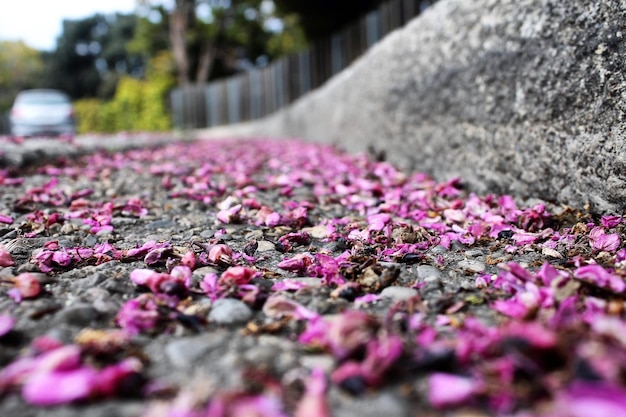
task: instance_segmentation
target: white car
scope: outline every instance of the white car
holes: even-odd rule
[[[16,98],[9,117],[12,135],[22,137],[55,135],[73,136],[76,131],[76,124],[73,105],[68,95],[61,91],[50,89],[34,89],[20,92]]]

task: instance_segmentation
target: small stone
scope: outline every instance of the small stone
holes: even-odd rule
[[[406,300],[410,299],[418,294],[418,292],[416,289],[404,287],[396,286],[391,286],[384,289],[380,294],[382,297],[386,297],[396,301]]]
[[[485,254],[482,250],[478,249],[473,249],[465,251],[465,256],[468,258],[472,258],[472,259],[480,257],[485,255]]]
[[[63,239],[58,241],[58,243],[60,247],[65,248],[70,248],[75,246],[75,244],[69,240],[65,239]]]
[[[101,229],[103,230],[99,230],[96,234],[96,236],[108,236],[112,234],[112,231],[105,229]]]
[[[27,272],[40,272],[40,271],[37,265],[33,263],[27,262],[18,266],[16,270],[17,274],[19,274]]]
[[[290,277],[283,280],[288,281],[292,281],[299,282],[304,284],[308,287],[321,287],[322,285],[322,281],[320,278],[312,277]]]
[[[176,226],[176,223],[169,219],[164,219],[162,220],[158,220],[150,223],[145,226],[145,228],[150,230],[161,229],[172,228]]]
[[[442,276],[442,272],[437,268],[430,265],[421,265],[417,267],[417,273],[418,277],[425,282],[435,282],[440,281]]]
[[[456,240],[453,240],[450,245],[450,249],[453,251],[462,251],[466,249],[466,246],[462,243]]]
[[[327,227],[325,226],[320,225],[311,227],[301,229],[307,232],[312,238],[321,239],[323,239],[327,237]]]
[[[252,310],[243,302],[239,300],[228,298],[215,301],[208,317],[209,321],[225,325],[245,323],[252,317]]]
[[[264,240],[259,240],[258,243],[257,252],[266,252],[275,250],[275,245],[272,243],[268,241]]]
[[[254,240],[262,240],[263,238],[263,231],[258,229],[257,230],[253,230],[247,233],[244,237],[247,241]]]
[[[89,275],[85,278],[73,280],[70,286],[73,291],[78,291],[82,290],[85,291],[93,288],[97,286],[107,279],[107,277],[104,273],[96,272],[96,273]]]
[[[82,326],[87,326],[97,319],[99,315],[95,308],[90,304],[85,304],[81,303],[79,304],[75,304],[65,308],[57,314],[57,320],[71,325]]]
[[[228,333],[222,332],[213,332],[208,334],[204,334],[200,336],[187,337],[170,342],[165,348],[165,353],[170,362],[177,367],[191,367],[193,363],[205,356],[211,351],[222,346],[227,338]]]
[[[332,356],[325,354],[312,354],[308,355],[301,356],[300,362],[303,367],[310,369],[320,368],[324,370],[326,373],[330,373],[334,370],[335,362]]]
[[[333,417],[350,417],[354,416],[367,417],[378,417],[382,416],[389,417],[407,417],[411,415],[409,403],[403,398],[395,394],[388,392],[375,392],[357,396],[349,396],[343,391],[333,387],[329,391],[329,397],[330,403],[334,405],[333,412]]]
[[[215,233],[215,230],[209,229],[210,230],[205,230],[200,233],[200,237],[204,238],[205,239],[209,239],[213,237]]]
[[[51,314],[63,308],[62,304],[52,300],[48,299],[39,299],[34,301],[30,307],[25,311],[25,316],[31,319],[37,320],[49,314]]]
[[[480,261],[476,260],[471,260],[467,259],[461,261],[457,264],[457,268],[473,273],[479,273],[484,272],[486,267],[484,263]]]
[[[98,243],[98,239],[93,235],[88,235],[85,239],[84,244],[85,242],[85,246],[89,247],[93,247],[94,245]]]

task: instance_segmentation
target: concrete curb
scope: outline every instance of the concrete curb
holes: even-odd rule
[[[405,27],[391,34],[350,67],[318,90],[294,103],[291,107],[264,120],[238,126],[198,132],[200,137],[248,136],[299,137],[309,140],[332,143],[354,152],[372,148],[386,153],[388,159],[403,168],[427,172],[440,181],[459,175],[471,190],[481,193],[510,193],[521,198],[537,198],[603,213],[626,211],[626,78],[623,67],[626,57],[626,5],[618,0],[564,2],[559,0],[442,0]]]

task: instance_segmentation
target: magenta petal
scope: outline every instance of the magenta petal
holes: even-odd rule
[[[377,301],[381,299],[381,296],[376,294],[367,294],[362,296],[361,296],[354,299],[354,302],[356,306],[363,304],[371,303]]]
[[[615,227],[622,222],[622,217],[620,216],[608,215],[610,216],[604,216],[601,218],[601,222],[604,227],[609,228]]]
[[[325,394],[327,386],[326,378],[323,371],[318,368],[312,370],[312,372],[305,386],[305,392],[296,407],[294,415],[296,417],[329,417],[330,415],[328,403]]]
[[[135,358],[128,358],[119,363],[106,367],[100,371],[94,385],[93,390],[102,396],[110,396],[116,393],[120,384],[127,378],[140,372],[142,367],[141,362]]]
[[[277,267],[284,270],[293,271],[302,271],[306,269],[312,262],[312,258],[307,254],[298,254],[291,258],[285,259],[278,263]]]
[[[0,245],[0,267],[5,267],[12,266],[14,265],[14,261],[11,255],[4,247],[4,246]]]
[[[600,287],[607,288],[607,287],[616,292],[620,293],[626,291],[626,284],[622,278],[609,272],[601,266],[596,264],[592,264],[583,266],[574,271],[575,278],[576,277],[595,284]]]
[[[130,278],[135,284],[140,285],[147,285],[149,280],[152,275],[156,274],[156,272],[152,270],[148,269],[134,269],[130,274]]]
[[[281,295],[272,295],[267,300],[264,305],[262,310],[265,315],[272,318],[288,317],[292,317],[298,320],[311,320],[316,318],[319,316],[316,312],[312,311],[297,303]]]
[[[300,289],[308,287],[308,284],[298,281],[287,279],[276,283],[272,287],[272,291],[296,291]]]
[[[595,250],[612,252],[618,249],[621,243],[620,238],[618,234],[606,234],[602,227],[594,227],[589,233],[589,238],[591,245]]]
[[[13,222],[13,218],[9,216],[0,214],[0,223],[8,224],[12,224]]]
[[[59,251],[55,252],[54,252],[52,256],[52,260],[56,263],[62,266],[66,266],[70,264],[72,260],[71,256],[65,252]]]
[[[550,286],[552,282],[556,279],[564,279],[568,276],[566,272],[560,271],[553,267],[553,266],[546,262],[542,266],[538,272],[537,271],[537,276],[540,278],[544,285]]]
[[[54,347],[37,358],[37,372],[62,372],[77,369],[81,362],[81,349],[75,345],[68,345],[66,346]]]
[[[11,316],[2,314],[0,314],[0,337],[1,337],[5,335],[12,330],[15,324],[15,318]]]
[[[500,313],[509,317],[516,318],[523,318],[528,315],[530,311],[529,307],[520,301],[516,296],[507,300],[497,300],[493,303],[492,308]]]
[[[391,221],[391,217],[386,213],[378,213],[380,214],[375,214],[368,216],[367,220],[369,225],[369,230],[378,231],[382,230],[385,226],[387,224]]]
[[[569,417],[617,417],[626,416],[626,391],[622,388],[602,383],[576,382],[560,395],[557,402],[560,415],[566,415]]]
[[[436,408],[443,408],[453,406],[461,405],[469,401],[473,396],[477,389],[477,385],[475,381],[469,378],[451,374],[441,373],[434,373],[429,377],[428,384],[428,395],[431,405]]]
[[[233,267],[229,267],[226,271],[223,272],[218,281],[220,285],[245,285],[249,283],[251,279],[255,277],[258,272],[254,269],[249,268],[241,266],[237,266]]]
[[[254,416],[265,417],[288,417],[283,411],[283,405],[279,398],[273,395],[262,395],[248,396],[228,401],[229,414],[220,414],[208,412],[204,415],[209,416],[227,416],[225,415],[236,417]]]
[[[67,403],[82,399],[88,398],[91,394],[92,388],[97,382],[97,374],[95,370],[88,368],[82,368],[71,371],[44,373],[37,373],[27,379],[22,392],[24,399],[31,404],[40,405],[55,405]]]

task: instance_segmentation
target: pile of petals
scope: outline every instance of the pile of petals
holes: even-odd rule
[[[142,391],[141,362],[135,358],[128,358],[114,364],[97,368],[85,362],[83,349],[77,345],[64,345],[54,339],[44,336],[33,341],[29,352],[0,371],[0,395],[21,389],[22,397],[30,404],[42,406],[56,405],[71,402],[99,399],[120,395],[140,395]]]
[[[122,306],[114,321],[127,337],[173,333],[178,325],[197,332],[207,331],[206,319],[189,307],[198,300],[240,299],[270,322],[296,322],[297,335],[289,335],[304,351],[332,356],[335,368],[327,374],[316,368],[308,378],[298,403],[287,408],[280,382],[263,391],[214,392],[201,402],[183,390],[170,404],[154,408],[154,415],[204,416],[243,416],[252,411],[264,416],[330,416],[325,396],[329,384],[353,396],[409,381],[417,405],[436,411],[473,408],[497,415],[539,416],[626,415],[626,324],[625,320],[626,272],[625,223],[621,215],[594,216],[567,208],[553,214],[543,203],[520,208],[512,196],[467,194],[459,177],[440,184],[423,173],[403,173],[389,163],[373,161],[365,155],[349,155],[329,146],[292,141],[245,141],[208,141],[112,155],[98,152],[71,165],[42,167],[40,174],[51,177],[41,185],[28,188],[10,211],[0,213],[0,223],[25,231],[28,238],[46,234],[54,225],[79,219],[91,235],[115,234],[115,217],[144,218],[151,207],[141,196],[120,196],[114,201],[96,201],[90,190],[71,188],[73,178],[105,179],[127,170],[157,178],[162,191],[172,200],[187,200],[201,208],[216,231],[212,238],[184,246],[181,242],[149,240],[133,247],[115,247],[106,242],[89,247],[62,247],[52,238],[29,260],[43,273],[56,274],[71,268],[114,261],[144,263],[127,276],[137,290]],[[77,346],[42,347],[8,365],[0,375],[0,391],[21,390],[27,402],[45,405],[111,396],[128,376],[139,373],[139,364],[132,359],[98,369],[84,364]],[[445,269],[445,251],[477,247],[506,254],[511,258],[536,253],[542,262],[497,261],[497,273],[464,271],[472,287],[456,292],[443,290],[445,301],[429,300],[428,285],[416,275],[413,265],[425,264]],[[277,236],[273,243],[282,259],[270,268],[251,241],[238,251],[221,238],[228,227],[239,223]],[[333,299],[347,300],[347,307],[326,316],[297,302],[298,292],[311,284],[294,277],[313,278]],[[418,292],[413,298],[392,303],[381,316],[372,312],[385,287],[401,284]],[[7,295],[16,301],[40,295],[27,276],[16,276]],[[22,187],[22,179],[0,170],[0,187]],[[49,398],[37,396],[58,381],[69,388]],[[15,261],[8,250],[0,245],[0,267],[12,267]],[[0,341],[14,326],[13,320],[0,315]],[[212,268],[199,279],[192,279],[195,270],[206,265]],[[408,282],[399,280],[400,270],[412,277]]]

